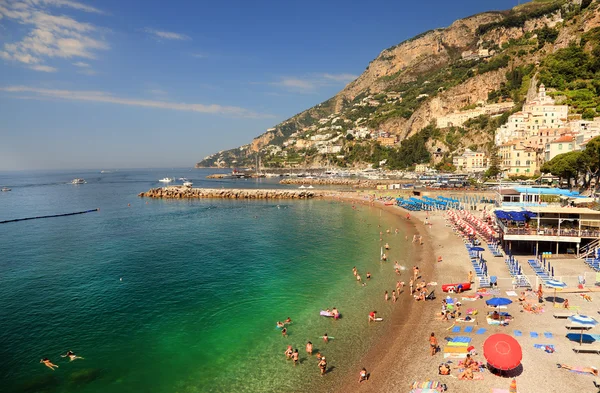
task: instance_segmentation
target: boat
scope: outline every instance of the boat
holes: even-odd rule
[[[80,178],[76,178],[71,181],[71,184],[84,184],[87,182],[84,179]]]
[[[172,182],[175,179],[171,178],[165,177],[167,178],[160,179],[159,182],[168,183]]]
[[[298,188],[303,189],[307,188],[303,185],[302,185]]]
[[[11,188],[5,187],[4,186],[1,190],[2,192],[6,192],[11,191]]]
[[[186,187],[192,187],[193,183],[190,181],[184,181],[183,186]]]
[[[310,185],[306,188],[310,189],[314,189],[315,188],[311,185]]]
[[[446,284],[442,285],[442,290],[445,292],[451,291],[449,290],[455,291],[458,286],[458,285],[462,285],[462,287],[463,291],[471,289],[471,283],[466,282],[462,283]]]

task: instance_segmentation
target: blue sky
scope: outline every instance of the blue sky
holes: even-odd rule
[[[368,2],[328,1],[180,1],[0,0],[0,170],[84,168],[179,167],[191,166],[208,154],[247,143],[270,127],[332,96],[363,71],[382,50],[426,30],[449,25],[456,19],[487,10],[507,9],[517,4],[517,0],[473,0],[413,2],[372,0]]]

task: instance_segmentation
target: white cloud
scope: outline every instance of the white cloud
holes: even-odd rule
[[[90,64],[83,62],[77,62],[72,64],[75,65],[73,66],[84,68],[89,68],[90,66]]]
[[[67,0],[26,0],[25,3],[27,3],[38,6],[41,5],[49,5],[59,7],[66,7],[86,12],[104,14],[104,12],[94,7],[73,1]]]
[[[349,74],[350,73],[334,74],[325,73],[321,75],[323,76],[323,78],[330,80],[332,80],[338,82],[348,83],[358,78],[358,76],[357,75]]]
[[[34,66],[30,66],[29,68],[36,71],[47,72],[55,72],[58,70],[55,68],[50,66],[44,65],[32,65]]]
[[[323,87],[334,86],[342,84],[346,84],[358,77],[349,73],[337,74],[322,73],[320,74],[312,74],[302,77],[282,77],[279,81],[270,83],[270,84],[292,92],[311,93]]]
[[[10,86],[6,87],[0,87],[0,91],[19,94],[32,94],[31,98],[42,99],[40,100],[51,98],[72,101],[83,101],[109,103],[122,105],[175,110],[214,114],[228,115],[237,117],[254,118],[271,118],[271,115],[260,114],[244,108],[233,106],[225,106],[214,104],[204,104],[182,103],[119,97],[103,91],[80,91],[38,88],[23,86]]]
[[[300,79],[298,78],[282,78],[279,82],[275,82],[274,84],[285,88],[300,90],[305,91],[310,91],[315,90],[317,86],[314,81]]]
[[[192,40],[188,35],[178,33],[158,30],[147,27],[141,30],[144,32],[150,34],[153,38],[157,39],[176,40]]]
[[[84,12],[102,13],[102,11],[90,6],[69,0],[25,0],[20,2],[15,0],[0,0],[0,15],[23,25],[31,26],[31,30],[18,42],[4,44],[4,48],[0,52],[0,58],[29,65],[42,63],[45,58],[78,58],[95,59],[97,50],[109,50],[109,46],[100,35],[99,29],[91,24],[78,21],[67,15],[52,15],[46,8],[51,7],[58,7],[69,8]]]

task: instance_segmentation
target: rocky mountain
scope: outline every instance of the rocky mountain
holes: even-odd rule
[[[425,32],[381,52],[358,78],[332,98],[298,114],[266,131],[247,145],[210,155],[198,163],[196,167],[213,167],[252,166],[258,156],[263,165],[275,167],[322,165],[326,163],[342,166],[358,166],[384,163],[392,168],[401,168],[424,162],[439,164],[451,162],[452,155],[468,147],[492,151],[494,130],[507,119],[508,114],[520,108],[533,80],[539,75],[547,79],[552,56],[575,45],[592,54],[600,42],[600,7],[596,0],[535,0],[506,11],[481,13],[457,21],[448,27]],[[439,121],[450,115],[470,111],[481,111],[482,115],[462,122],[457,126]],[[575,91],[577,86],[566,86],[562,90]]]

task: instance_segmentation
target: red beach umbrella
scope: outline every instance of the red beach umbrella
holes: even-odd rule
[[[511,370],[517,367],[521,363],[522,357],[522,350],[520,344],[511,336],[504,334],[494,334],[487,338],[483,345],[483,350],[484,356],[490,365],[499,370]]]

